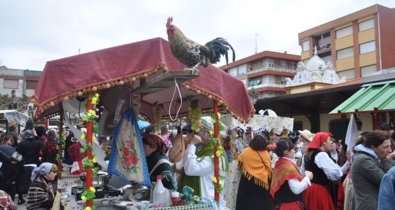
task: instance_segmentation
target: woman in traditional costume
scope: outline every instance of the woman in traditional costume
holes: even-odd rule
[[[266,148],[268,144],[268,139],[262,135],[256,135],[251,141],[248,147],[245,148],[238,158],[238,162],[242,172],[242,175],[240,180],[236,202],[236,210],[244,210],[273,209],[273,201],[271,196],[269,193],[269,189],[271,177],[271,159],[269,154]]]
[[[175,183],[173,170],[171,164],[165,154],[167,153],[168,149],[166,145],[162,140],[161,137],[155,134],[148,134],[143,137],[144,150],[146,157],[148,168],[150,175],[150,181],[156,181],[158,175],[161,175],[163,185],[167,188],[172,190],[176,189],[176,183]]]
[[[294,144],[288,139],[280,139],[276,145],[275,153],[279,158],[275,165],[273,173],[273,178],[271,183],[270,194],[273,196],[276,209],[281,210],[302,210],[303,202],[303,197],[302,192],[304,192],[311,184],[310,180],[313,178],[313,174],[307,170],[305,178],[301,175],[294,161],[295,151]]]
[[[27,198],[27,210],[48,210],[52,208],[54,200],[54,193],[53,185],[50,183],[54,181],[57,174],[57,168],[55,164],[47,162],[43,162],[40,166],[35,168],[32,173],[31,179],[32,183],[28,191]]]
[[[349,165],[348,163],[344,164],[343,167],[338,166],[329,156],[328,153],[332,146],[333,142],[331,138],[331,134],[326,132],[317,132],[312,141],[309,145],[308,149],[306,166],[305,167],[306,171],[311,171],[314,175],[313,179],[311,180],[312,184],[306,191],[304,194],[305,205],[307,209],[334,210],[335,208],[329,190],[328,190],[330,186],[332,181],[338,181],[348,169]]]

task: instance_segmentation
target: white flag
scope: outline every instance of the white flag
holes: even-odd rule
[[[349,122],[345,139],[345,143],[347,146],[347,151],[352,151],[352,150],[355,145],[356,141],[359,136],[359,132],[358,131],[356,122],[354,116],[354,114],[352,114],[350,118]]]

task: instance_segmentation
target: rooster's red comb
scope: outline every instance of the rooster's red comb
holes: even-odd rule
[[[167,20],[166,26],[168,27],[172,25],[173,18],[171,17],[170,16]]]

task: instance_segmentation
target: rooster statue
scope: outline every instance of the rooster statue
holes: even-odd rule
[[[235,61],[235,52],[232,46],[223,38],[219,37],[203,45],[197,43],[185,36],[179,28],[172,24],[173,18],[169,17],[166,24],[167,30],[168,38],[173,55],[182,63],[186,65],[194,70],[200,65],[206,67],[211,64],[214,64],[220,61],[220,56],[225,56],[226,64],[228,64],[228,52],[230,48],[233,53],[233,61]]]

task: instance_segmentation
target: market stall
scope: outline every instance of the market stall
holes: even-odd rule
[[[197,72],[189,70],[172,56],[168,42],[160,38],[152,39],[61,59],[47,62],[37,86],[34,101],[38,107],[35,115],[36,119],[50,117],[58,113],[62,117],[66,103],[77,98],[86,103],[86,111],[83,116],[87,131],[85,137],[87,145],[85,149],[87,156],[85,161],[86,171],[85,195],[86,207],[91,207],[93,198],[90,194],[96,194],[93,183],[92,162],[94,155],[91,151],[93,135],[93,125],[97,116],[94,110],[98,107],[104,107],[103,114],[99,122],[99,131],[113,133],[122,118],[123,120],[126,112],[132,111],[136,115],[145,116],[152,124],[163,118],[176,119],[187,114],[191,102],[198,100],[202,111],[213,113],[218,116],[219,111],[225,111],[229,113],[240,121],[247,122],[255,110],[250,101],[247,93],[242,82],[213,66],[201,69]],[[141,146],[141,139],[137,138],[134,143]],[[136,126],[135,121],[131,120],[128,126]],[[144,170],[144,163],[139,165],[138,170]],[[219,130],[216,125],[215,136],[218,136]],[[108,129],[104,129],[107,125]]]

